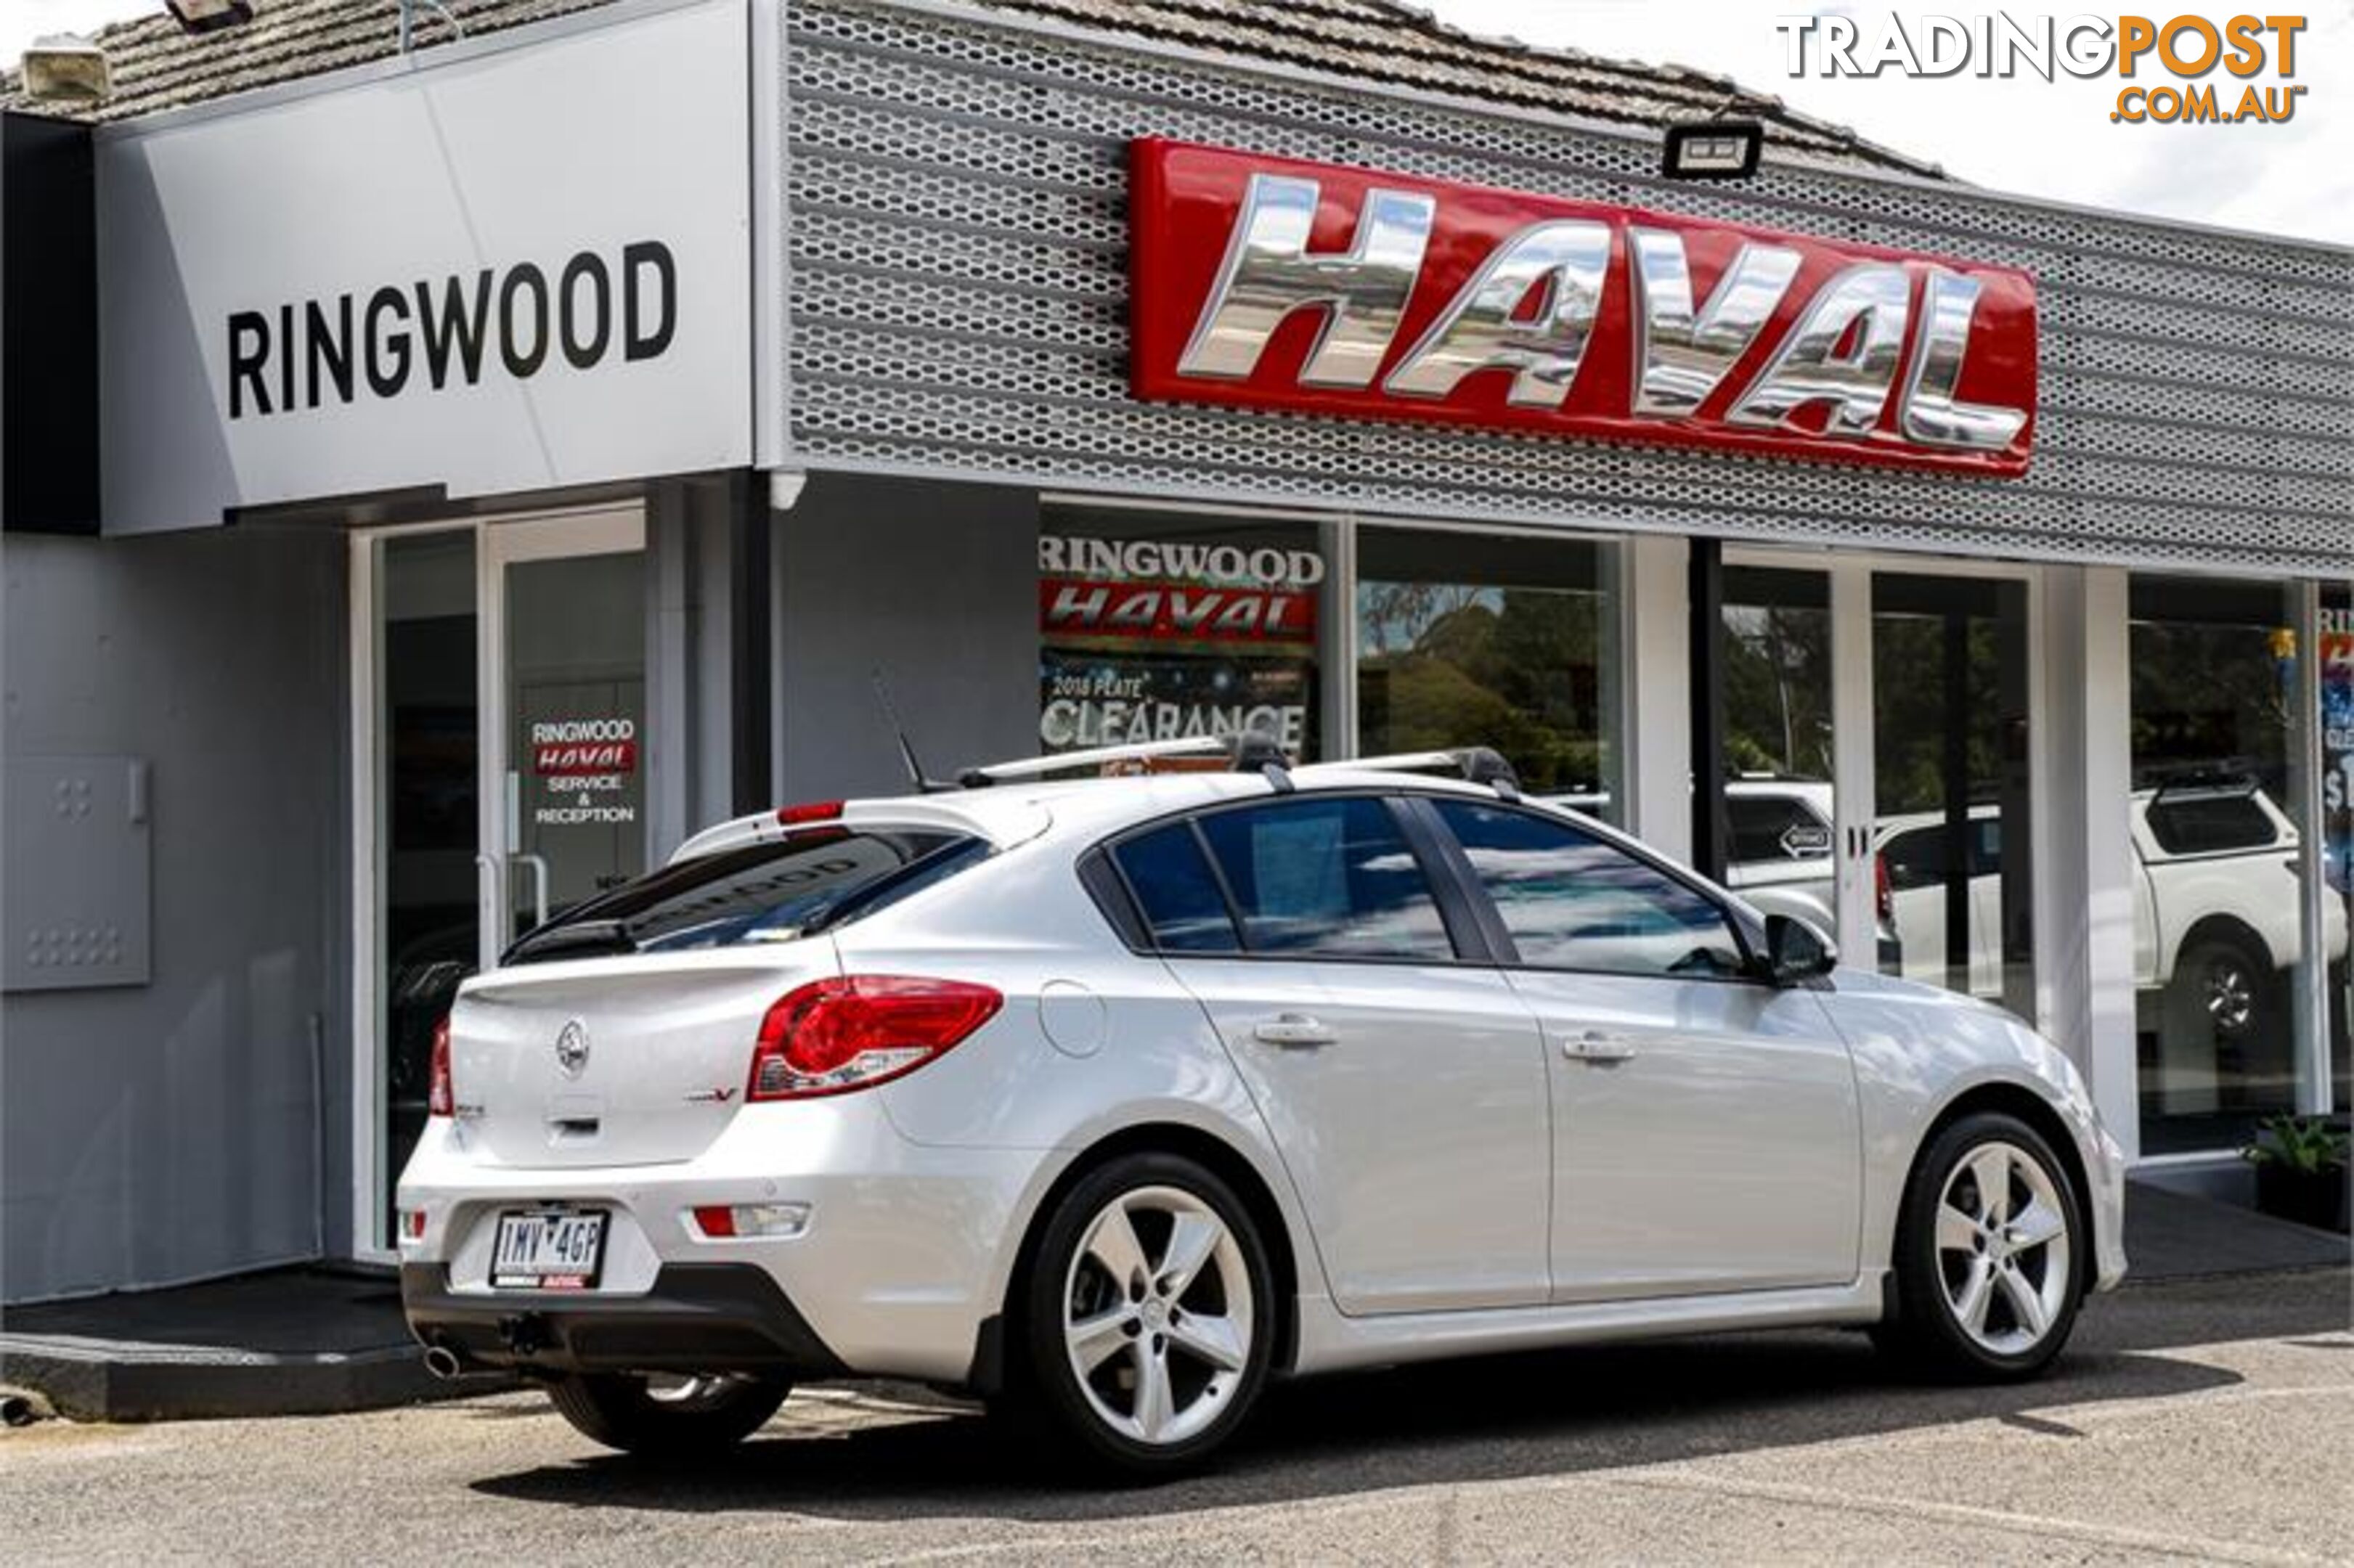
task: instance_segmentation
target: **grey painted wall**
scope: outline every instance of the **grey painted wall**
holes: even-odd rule
[[[126,542],[9,535],[0,628],[6,755],[123,753],[152,764],[154,969],[146,986],[0,997],[0,1299],[19,1301],[113,1287],[168,1282],[346,1248],[349,1186],[344,540],[338,533],[239,528]]]
[[[776,634],[782,801],[901,791],[906,775],[872,689],[872,673],[883,669],[926,768],[938,777],[977,762],[1036,754],[1037,710],[1036,496],[1029,491],[816,474],[792,511],[775,514],[773,546],[779,587]]]

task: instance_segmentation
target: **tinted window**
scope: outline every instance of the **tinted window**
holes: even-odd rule
[[[672,864],[577,907],[518,941],[505,958],[511,963],[604,954],[667,951],[789,940],[868,915],[985,858],[988,846],[977,838],[934,831],[855,831],[822,829]]]
[[[2174,793],[2163,791],[2149,803],[2147,818],[2153,837],[2168,853],[2183,854],[2214,853],[2272,846],[2278,837],[2274,824],[2251,793],[2242,792],[2220,793]]]
[[[1973,819],[1968,840],[1970,845],[1969,870],[1972,876],[1999,875],[2001,871],[2001,823],[1999,816],[1990,815]]]
[[[1114,855],[1134,893],[1154,944],[1161,948],[1190,951],[1234,951],[1238,944],[1226,905],[1190,824],[1182,822],[1122,843]]]
[[[1941,826],[1909,830],[1890,837],[1880,853],[1893,890],[1903,891],[1943,883],[1947,861],[1945,829]]]
[[[1509,809],[1452,800],[1437,803],[1517,946],[1522,962],[1533,966],[1639,975],[1733,976],[1744,971],[1744,952],[1719,906],[1695,890],[1575,826]]]
[[[1726,802],[1732,835],[1731,858],[1736,863],[1808,859],[1829,854],[1831,841],[1829,828],[1803,802],[1789,798],[1729,797]]]
[[[1238,906],[1246,947],[1256,952],[1291,952],[1339,957],[1445,959],[1454,952],[1426,877],[1384,802],[1366,798],[1321,798],[1288,800],[1205,816],[1199,821]]]
[[[1946,830],[1942,822],[1936,825],[1908,830],[1890,837],[1880,853],[1888,868],[1891,889],[1903,891],[1942,884],[1947,874]],[[2001,825],[1999,816],[1988,814],[1971,818],[1966,841],[1969,848],[1967,874],[1972,877],[1999,875],[2001,872]]]

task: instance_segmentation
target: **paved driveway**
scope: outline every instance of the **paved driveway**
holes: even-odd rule
[[[1564,1352],[1348,1377],[1282,1389],[1218,1475],[1151,1490],[1071,1491],[976,1419],[908,1390],[809,1390],[735,1459],[708,1467],[663,1467],[601,1455],[529,1395],[502,1395],[370,1415],[123,1428],[47,1425],[0,1436],[0,1513],[12,1561],[727,1562],[1114,1559],[1170,1562],[1691,1561],[2349,1562],[2354,1502],[2354,1345],[2345,1271],[2134,1288],[2093,1304],[2057,1376],[2020,1389],[1957,1390],[1893,1383],[1860,1336],[1806,1333]]]

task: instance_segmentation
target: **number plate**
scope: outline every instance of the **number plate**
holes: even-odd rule
[[[550,1290],[584,1290],[595,1287],[601,1265],[607,1215],[601,1212],[560,1211],[509,1212],[499,1215],[491,1275],[493,1287]]]

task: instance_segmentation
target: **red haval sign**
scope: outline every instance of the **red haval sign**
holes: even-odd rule
[[[2037,366],[2035,281],[2020,270],[1650,212],[1144,138],[1131,144],[1132,389],[1138,397],[1448,423],[1531,432],[2009,476],[2025,471],[2031,450]]]

